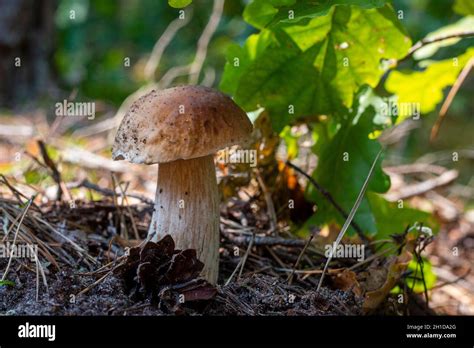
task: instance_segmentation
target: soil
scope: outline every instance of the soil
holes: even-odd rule
[[[172,315],[177,314],[159,308],[148,300],[141,302],[134,302],[125,291],[122,280],[113,275],[109,276],[88,292],[75,298],[74,303],[74,295],[94,282],[95,278],[91,276],[80,276],[70,269],[64,269],[48,279],[49,292],[41,292],[36,302],[36,279],[34,274],[30,272],[17,273],[14,279],[16,284],[15,288],[7,287],[0,287],[0,315],[78,315],[87,316],[110,315]],[[254,275],[239,280],[223,287],[218,286],[218,293],[216,297],[198,306],[194,304],[189,306],[183,305],[179,313],[191,315],[337,315],[358,314],[360,310],[360,304],[350,292],[346,292],[324,288],[318,293],[314,291],[307,291],[297,286],[289,286],[280,279],[264,275]]]
[[[172,289],[183,289],[182,284],[174,284],[165,295],[135,297],[124,276],[113,270],[125,261],[127,248],[134,248],[145,237],[151,211],[146,205],[130,206],[129,215],[109,201],[79,203],[73,210],[63,204],[51,204],[39,207],[31,207],[22,224],[22,231],[18,243],[27,238],[41,242],[40,259],[48,287],[32,259],[13,259],[7,278],[15,285],[0,285],[0,315],[61,315],[86,316],[109,315],[291,315],[363,315],[363,297],[359,293],[364,277],[369,278],[365,289],[372,287],[372,282],[385,277],[388,259],[379,258],[346,274],[347,278],[335,279],[329,274],[323,286],[317,293],[318,274],[295,275],[292,282],[288,281],[288,271],[299,260],[298,269],[321,269],[326,258],[309,247],[305,252],[305,256],[298,259],[306,241],[286,238],[280,236],[252,238],[244,235],[238,235],[240,239],[228,235],[225,226],[221,226],[220,271],[218,284],[213,291],[214,296],[210,298],[195,293],[195,301],[178,301],[179,292]],[[411,294],[408,302],[401,305],[390,295],[374,313],[378,314],[435,314],[427,307],[422,295]],[[268,230],[268,218],[240,205],[221,211],[222,218],[235,226],[235,221],[245,219],[262,230]],[[12,202],[0,201],[2,207],[13,216],[21,216],[21,207]],[[331,264],[331,269],[346,268],[354,265],[354,260],[341,260]],[[8,259],[4,258],[0,261],[1,272],[7,268]],[[133,238],[131,225],[135,225],[138,239]],[[184,277],[174,274],[176,281],[184,281]],[[245,257],[244,267],[239,270],[239,262]],[[122,228],[128,226],[127,235]],[[46,228],[43,221],[52,227]],[[248,243],[254,243],[250,249]],[[67,236],[67,242],[62,236]]]
[[[361,313],[361,300],[356,298],[353,292],[324,288],[316,293],[314,280],[302,281],[298,279],[289,286],[287,275],[273,272],[271,268],[279,266],[266,250],[266,246],[257,246],[248,256],[244,271],[241,275],[235,274],[227,285],[223,285],[236,269],[240,258],[233,255],[236,246],[223,237],[222,241],[219,285],[216,286],[216,294],[212,299],[195,301],[181,304],[175,299],[156,302],[148,298],[137,299],[128,291],[125,280],[119,274],[112,272],[102,280],[98,281],[106,272],[95,272],[101,267],[110,263],[116,265],[120,263],[120,256],[125,253],[124,241],[119,235],[124,233],[114,228],[120,212],[109,202],[81,203],[73,209],[55,204],[41,207],[41,216],[53,226],[61,229],[61,233],[86,251],[80,254],[67,242],[62,241],[57,250],[56,262],[59,269],[47,260],[40,259],[45,273],[47,288],[36,271],[35,262],[27,259],[13,259],[7,279],[15,286],[0,285],[0,315],[174,315],[178,314],[195,315],[353,315]],[[133,206],[131,210],[141,239],[145,236],[151,210],[144,206]],[[48,230],[44,230],[29,220],[38,211],[31,211],[23,223],[25,228],[33,227],[29,231],[43,241],[57,240]],[[274,252],[289,265],[296,260],[302,248],[298,247],[275,247]],[[9,259],[0,259],[0,269],[5,270]],[[131,219],[126,215],[125,223],[131,226]],[[239,250],[244,253],[248,246],[244,245]],[[85,293],[76,295],[87,288]]]

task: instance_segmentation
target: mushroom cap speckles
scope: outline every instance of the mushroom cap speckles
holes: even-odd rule
[[[134,163],[143,163],[148,164],[169,162],[181,159],[188,159],[200,157],[215,153],[222,148],[244,142],[251,134],[253,127],[245,112],[229,97],[213,89],[201,86],[181,86],[158,91],[154,90],[135,101],[131,106],[122,121],[116,135],[112,151],[112,157],[115,161],[124,159]]]

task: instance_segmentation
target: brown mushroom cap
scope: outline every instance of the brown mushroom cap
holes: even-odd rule
[[[190,159],[210,155],[225,147],[241,143],[251,135],[253,127],[245,112],[233,102],[231,98],[213,89],[201,86],[181,86],[158,91],[153,91],[135,101],[123,119],[116,135],[112,151],[112,158],[116,160],[125,159],[131,162],[148,164],[169,162],[181,159]]]

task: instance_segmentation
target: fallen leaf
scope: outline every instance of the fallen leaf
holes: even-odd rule
[[[339,289],[345,291],[352,290],[355,295],[359,297],[362,296],[362,290],[360,285],[354,272],[348,269],[344,269],[343,271],[331,276],[332,281],[334,286]]]
[[[363,311],[367,313],[377,308],[384,300],[387,297],[391,290],[397,283],[407,269],[409,264],[413,257],[413,253],[415,249],[418,233],[415,231],[406,234],[405,239],[405,244],[400,253],[400,255],[395,258],[389,263],[387,276],[383,285],[378,289],[366,293],[363,305]]]

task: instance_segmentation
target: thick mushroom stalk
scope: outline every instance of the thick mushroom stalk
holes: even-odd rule
[[[149,165],[159,163],[155,208],[148,236],[155,241],[167,234],[171,235],[179,249],[196,249],[198,258],[205,264],[202,275],[211,283],[216,283],[218,274],[219,214],[219,202],[214,165],[212,156],[219,150],[237,144],[241,144],[248,140],[252,132],[253,127],[245,112],[227,96],[215,90],[201,86],[181,86],[158,91],[152,91],[136,100],[131,106],[122,120],[116,135],[112,149],[112,157],[116,160],[122,160]]]
[[[213,155],[159,164],[156,196],[153,216],[149,231],[149,238],[155,242],[168,234],[172,236],[178,249],[196,249],[198,258],[204,263],[204,268],[201,274],[206,280],[213,284],[217,282],[219,262],[219,200]]]

